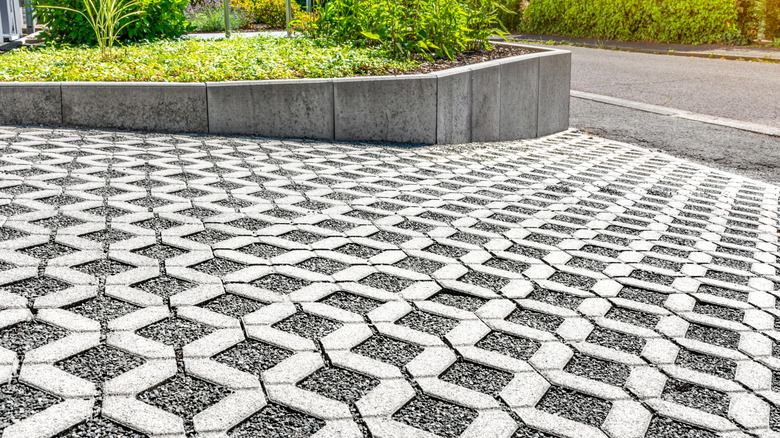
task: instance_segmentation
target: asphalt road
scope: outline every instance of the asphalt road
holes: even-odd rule
[[[774,64],[649,54],[564,46],[556,46],[572,51],[572,89],[617,98],[776,127],[780,127],[780,64]],[[763,181],[780,184],[780,137],[772,137],[704,123],[663,116],[626,108],[575,98],[571,98],[571,126],[602,137],[634,144]]]
[[[572,51],[572,89],[711,115],[776,127],[780,127],[780,64],[647,54],[565,46],[555,46]]]

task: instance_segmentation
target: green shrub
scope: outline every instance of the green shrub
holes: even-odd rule
[[[776,39],[780,38],[780,0],[765,0],[765,8],[764,12],[765,22],[764,32],[766,37],[769,39]]]
[[[170,38],[175,38],[184,35],[191,29],[184,16],[184,11],[188,4],[188,0],[149,0],[143,5],[144,14],[131,18],[138,19],[125,27],[118,36],[119,40],[124,42]],[[82,0],[31,0],[38,21],[47,25],[41,36],[47,43],[52,42],[75,45],[93,45],[97,43],[95,35],[86,18],[76,12],[60,9],[44,8],[44,6],[57,6],[83,10]],[[120,27],[131,20],[120,22]]]
[[[191,25],[196,31],[207,32],[217,32],[225,30],[224,9],[224,2],[221,0],[203,0],[196,3],[191,2],[187,8],[186,12],[186,16]],[[247,13],[239,8],[231,10],[231,18],[230,22],[231,30],[237,30],[248,24]]]
[[[381,46],[406,57],[416,53],[430,59],[432,55],[451,59],[458,53],[469,49],[489,48],[488,38],[502,32],[503,27],[498,18],[498,12],[503,9],[498,0],[328,0],[317,12],[307,29],[313,35],[331,38],[337,41],[353,41],[371,46]]]
[[[274,28],[284,28],[286,25],[285,0],[236,0],[240,8],[247,12],[255,23],[262,23]],[[304,13],[297,1],[292,0],[291,3],[294,20],[299,20],[303,18]]]
[[[523,15],[520,30],[531,33],[556,34],[568,36],[626,40],[643,40],[672,43],[685,43],[696,44],[729,41],[747,42],[755,38],[759,11],[754,0],[627,0],[531,0]]]

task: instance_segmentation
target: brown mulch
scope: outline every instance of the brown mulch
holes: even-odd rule
[[[499,45],[501,46],[494,46],[492,50],[484,50],[463,52],[457,55],[454,60],[442,59],[435,60],[434,62],[426,62],[411,70],[403,71],[392,69],[387,72],[396,75],[424,74],[443,70],[475,64],[510,57],[524,55],[540,51],[524,47]]]

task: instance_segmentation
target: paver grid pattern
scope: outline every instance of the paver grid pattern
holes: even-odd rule
[[[4,128],[0,132],[0,422],[3,437],[179,437],[353,436],[648,437],[780,436],[780,278],[778,274],[778,188],[652,152],[572,131],[533,141],[448,148],[409,149],[313,142]]]

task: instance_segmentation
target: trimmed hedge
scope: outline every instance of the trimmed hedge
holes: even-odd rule
[[[622,40],[626,41],[639,40],[673,43],[701,44],[722,42],[733,44],[745,44],[756,38],[761,12],[756,0],[531,0],[523,15],[519,28],[522,32]]]

